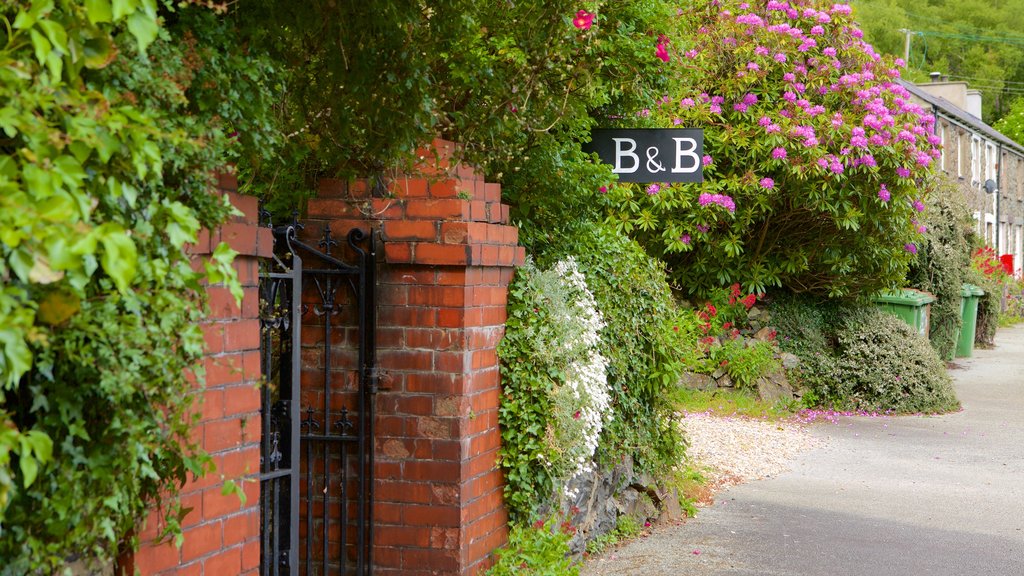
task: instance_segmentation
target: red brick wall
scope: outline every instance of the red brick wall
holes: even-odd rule
[[[440,160],[432,178],[400,177],[390,184],[388,198],[374,197],[367,182],[322,181],[318,198],[310,201],[306,234],[317,234],[325,223],[339,236],[356,225],[380,229],[385,263],[378,269],[378,361],[384,390],[377,395],[377,409],[374,559],[377,574],[477,574],[489,565],[491,552],[505,541],[507,517],[502,500],[502,476],[496,462],[500,440],[498,413],[500,387],[496,347],[503,333],[507,287],[515,268],[525,257],[516,228],[507,225],[509,208],[500,203],[500,186],[485,182],[473,170],[448,164],[452,143],[435,141]]]
[[[235,178],[225,174],[219,178],[218,187],[243,214],[213,232],[203,231],[193,251],[196,267],[223,240],[239,253],[234,264],[245,293],[240,309],[225,286],[208,286],[210,313],[207,322],[202,326],[208,354],[205,360],[206,386],[200,393],[200,422],[194,429],[195,437],[212,457],[217,471],[199,480],[192,479],[181,490],[183,507],[192,509],[183,520],[185,542],[180,549],[169,543],[160,544],[153,541],[162,527],[154,513],[140,529],[141,550],[121,562],[121,574],[139,573],[144,576],[185,575],[225,576],[257,573],[260,556],[259,544],[260,526],[258,474],[260,457],[260,395],[258,385],[260,377],[258,299],[258,258],[270,256],[272,249],[271,230],[259,228],[256,198],[239,195]],[[247,497],[244,506],[235,494],[221,495],[224,479],[234,480],[243,487]]]

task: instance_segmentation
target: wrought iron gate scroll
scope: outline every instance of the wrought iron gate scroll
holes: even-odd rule
[[[261,356],[264,380],[262,395],[261,492],[261,576],[285,576],[370,575],[372,566],[373,412],[377,381],[375,358],[375,248],[372,236],[357,228],[350,230],[342,248],[327,224],[316,248],[298,238],[303,226],[295,222],[274,228],[274,258],[265,260],[260,279]]]

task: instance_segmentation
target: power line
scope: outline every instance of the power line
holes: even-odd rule
[[[990,36],[951,33],[935,31],[911,31],[914,35],[921,36],[929,36],[942,38],[963,40],[979,42],[999,43],[1024,46],[1024,37]]]
[[[1024,85],[1024,81],[1016,81],[1004,80],[992,78],[986,78],[948,74],[949,78],[978,81],[980,82],[997,83],[1001,82],[1005,84],[1009,84]]]

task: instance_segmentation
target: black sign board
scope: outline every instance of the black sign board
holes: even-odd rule
[[[603,163],[611,165],[620,182],[640,182],[644,183],[661,182],[702,182],[703,129],[593,129],[591,143],[583,148],[587,151],[597,153]]]

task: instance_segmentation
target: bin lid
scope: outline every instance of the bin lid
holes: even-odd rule
[[[932,303],[936,300],[935,296],[927,292],[915,289],[905,288],[906,289],[884,291],[873,300],[879,302],[904,305],[908,306],[919,307]]]
[[[961,295],[964,297],[981,296],[985,294],[984,290],[977,286],[972,284],[966,284],[966,283],[962,285]]]

